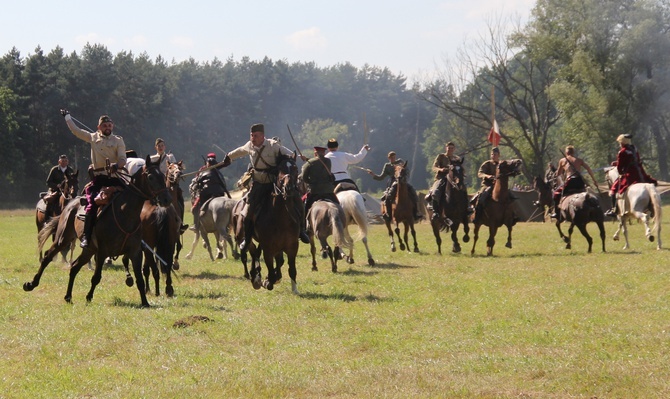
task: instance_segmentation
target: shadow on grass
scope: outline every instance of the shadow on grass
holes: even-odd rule
[[[193,274],[187,273],[179,274],[179,278],[187,278],[201,280],[241,280],[246,281],[243,275],[235,276],[227,275],[223,275],[206,271],[198,274]]]
[[[392,299],[378,297],[378,296],[369,294],[359,298],[354,295],[341,293],[324,294],[318,293],[301,293],[298,297],[305,299],[328,300],[339,300],[343,302],[353,302],[357,301],[362,300],[369,302],[392,302]]]
[[[381,264],[377,264],[374,266],[367,266],[373,269],[386,269],[390,270],[399,269],[415,269],[419,267],[417,266],[409,265],[405,265],[394,263],[379,263]]]

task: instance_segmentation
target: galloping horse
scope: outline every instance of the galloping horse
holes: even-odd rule
[[[260,269],[258,262],[262,251],[268,274],[266,279],[262,284],[267,290],[272,290],[275,284],[281,280],[281,263],[274,267],[274,262],[282,257],[282,252],[286,254],[288,263],[288,271],[291,279],[292,293],[298,294],[296,278],[297,278],[296,259],[299,244],[298,239],[300,231],[300,220],[303,215],[299,215],[298,209],[302,206],[300,196],[297,185],[298,181],[298,169],[293,158],[284,158],[277,165],[278,175],[273,194],[267,197],[252,217],[254,217],[254,235],[258,243],[258,247],[249,251],[252,257],[250,276],[255,289],[261,280]]]
[[[346,219],[345,228],[348,232],[348,226],[354,224],[358,226],[359,233],[356,238],[356,240],[360,239],[363,243],[367,253],[368,265],[374,266],[375,262],[369,249],[367,237],[369,225],[365,203],[363,196],[358,192],[354,190],[347,190],[345,191],[341,191],[336,194],[339,201],[344,211]],[[347,257],[347,261],[350,265],[354,263],[353,252],[353,245]]]
[[[162,207],[170,204],[170,197],[165,184],[165,178],[159,169],[157,163],[152,163],[148,156],[147,159],[129,158],[126,167],[129,172],[128,186],[114,197],[108,205],[102,209],[94,226],[92,241],[71,265],[67,290],[64,300],[72,302],[72,291],[75,279],[82,266],[95,256],[95,270],[91,279],[91,287],[85,298],[90,302],[93,298],[94,290],[101,280],[102,266],[106,258],[127,254],[131,260],[142,306],[149,307],[142,273],[141,244],[141,223],[140,216],[145,200],[155,198]],[[71,214],[63,213],[59,219],[54,244],[45,254],[38,271],[32,281],[23,284],[24,291],[31,291],[38,286],[43,272],[55,255],[63,249],[64,245],[69,244],[67,231],[68,222],[72,221],[72,210],[78,207],[68,205]],[[78,236],[83,233],[83,222],[75,217],[74,226]]]
[[[543,222],[550,218],[548,217],[552,210],[553,204],[553,181],[549,182],[545,181],[543,177],[537,176],[533,180],[533,190],[538,192],[538,200],[533,203],[538,209],[542,211],[543,217]]]
[[[469,219],[467,211],[469,203],[464,178],[464,173],[462,165],[464,158],[457,162],[452,162],[449,173],[446,178],[447,182],[443,198],[440,201],[441,207],[440,218],[435,218],[431,217],[431,225],[438,249],[438,254],[441,254],[441,246],[442,240],[440,236],[440,230],[451,228],[452,252],[457,253],[461,253],[461,247],[457,235],[460,224],[463,224],[463,229],[464,233],[463,240],[465,243],[469,242],[469,232],[470,228],[468,224]],[[445,224],[446,220],[451,221],[450,225]]]
[[[69,201],[77,196],[79,190],[78,181],[78,175],[79,171],[69,175],[65,175],[65,180],[58,185],[58,191],[52,195],[48,195],[39,200],[36,206],[36,214],[35,218],[38,235],[45,225],[48,220],[56,216],[60,215]],[[68,247],[61,252],[63,262],[66,262],[66,258]],[[42,261],[43,255],[40,246],[39,251],[39,260]],[[54,238],[52,234],[52,239]]]
[[[342,208],[339,204],[325,200],[319,200],[314,202],[307,215],[309,222],[310,249],[312,257],[312,270],[317,272],[316,251],[315,240],[318,240],[321,246],[322,258],[330,258],[332,272],[337,272],[337,260],[342,259],[341,247],[346,247],[351,251],[353,248],[353,243],[346,228],[345,230],[346,217]],[[334,248],[331,248],[328,244],[327,239],[331,234],[333,236]]]
[[[397,184],[396,196],[392,212],[387,212],[385,204],[383,202],[381,212],[392,214],[392,218],[385,222],[391,242],[391,248],[392,252],[396,252],[393,230],[396,234],[399,242],[400,249],[404,251],[406,245],[409,252],[408,232],[410,229],[414,243],[414,252],[419,252],[414,225],[413,206],[409,194],[407,183],[408,176],[407,161],[403,163],[395,165],[395,177]],[[399,225],[404,223],[404,234],[401,238]],[[391,222],[395,222],[395,230],[391,228]]]
[[[499,227],[505,225],[508,230],[508,237],[505,246],[512,249],[512,228],[514,224],[514,216],[512,204],[512,199],[509,192],[509,177],[518,175],[520,172],[520,167],[523,162],[519,159],[501,161],[498,165],[495,181],[491,194],[483,208],[481,216],[474,227],[474,237],[471,255],[475,255],[474,254],[480,228],[482,224],[489,226],[489,237],[487,241],[487,256],[493,255],[493,248],[495,244],[495,236]]]
[[[602,251],[606,253],[605,242],[604,215],[598,198],[593,193],[583,192],[565,196],[559,204],[560,214],[556,221],[556,226],[562,239],[566,244],[566,249],[571,249],[571,238],[575,225],[588,242],[588,253],[592,252],[593,239],[588,233],[586,229],[586,224],[592,221],[596,223],[599,229],[602,245]],[[560,225],[562,221],[567,221],[571,223],[568,232],[568,236],[565,236],[562,231]]]
[[[642,221],[645,226],[645,234],[648,240],[652,243],[657,237],[657,250],[660,250],[662,246],[661,239],[661,227],[662,215],[661,200],[654,184],[648,183],[635,183],[630,186],[623,195],[618,198],[618,211],[617,218],[620,224],[613,237],[615,241],[619,240],[620,231],[623,230],[625,242],[623,249],[628,249],[629,247],[627,223],[629,219],[637,219]],[[616,167],[606,170],[606,179],[610,188],[619,176],[619,175]],[[650,218],[654,219],[653,229],[650,228],[649,223]]]
[[[201,236],[202,236],[205,247],[208,251],[211,260],[214,261],[212,250],[208,236],[208,233],[213,233],[216,241],[217,253],[216,259],[227,259],[227,251],[226,242],[230,247],[234,259],[238,259],[240,255],[237,251],[237,247],[233,243],[230,231],[233,226],[233,209],[239,200],[231,199],[223,196],[213,198],[207,201],[202,205],[200,221],[199,225],[195,232],[195,235],[191,250],[186,256],[187,260],[191,258]]]

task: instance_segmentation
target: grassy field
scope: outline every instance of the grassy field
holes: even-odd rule
[[[428,224],[418,225],[419,253],[390,252],[385,227],[373,226],[369,240],[377,266],[367,267],[362,243],[356,243],[357,264],[340,264],[340,273],[332,274],[326,261],[318,259],[320,270],[312,273],[307,246],[302,246],[298,262],[298,296],[291,293],[288,277],[272,291],[254,290],[242,276],[242,265],[232,259],[211,262],[200,245],[191,261],[183,258],[194,236],[187,231],[174,298],[150,296],[151,309],[140,309],[137,289],[126,287],[120,260],[106,267],[92,303],[85,300],[92,272],[83,268],[75,284],[73,304],[63,302],[68,276],[66,265],[55,261],[47,270],[36,291],[25,293],[21,287],[37,270],[36,235],[31,211],[3,211],[0,215],[0,351],[0,398],[182,398],[241,397],[324,398],[670,398],[670,308],[668,252],[644,240],[642,226],[631,226],[631,250],[621,251],[622,244],[610,240],[616,225],[606,224],[608,253],[601,253],[598,237],[592,254],[586,254],[586,241],[575,231],[573,250],[566,250],[552,224],[521,223],[514,228],[514,249],[504,248],[505,232],[499,234],[493,257],[484,257],[486,233],[481,236],[475,257],[469,255],[471,243],[463,244],[464,254],[451,255],[449,242],[439,257]],[[665,243],[670,243],[666,222],[662,236]],[[174,325],[203,318],[184,327]]]

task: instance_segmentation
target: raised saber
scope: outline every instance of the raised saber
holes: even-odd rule
[[[287,123],[287,128],[290,136],[298,152],[298,154],[302,157],[300,158],[304,157],[300,151],[298,146],[293,136],[290,128],[288,124]],[[331,173],[330,169],[321,158],[317,156],[317,158],[328,172],[331,176],[335,176]]]

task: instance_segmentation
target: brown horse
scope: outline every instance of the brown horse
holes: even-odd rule
[[[71,265],[67,290],[64,298],[69,304],[72,300],[72,291],[75,279],[82,266],[95,256],[95,268],[91,281],[91,287],[85,298],[90,302],[93,298],[94,290],[101,280],[102,268],[105,258],[123,255],[128,255],[131,260],[142,306],[150,307],[146,297],[145,285],[142,273],[141,242],[141,221],[140,216],[145,200],[156,199],[161,206],[170,205],[170,197],[165,184],[165,177],[158,167],[158,163],[152,163],[150,158],[145,159],[129,158],[126,166],[130,173],[126,176],[129,186],[114,196],[109,204],[102,209],[94,226],[92,241]],[[83,221],[72,215],[72,210],[68,204],[69,213],[64,212],[59,219],[54,243],[46,253],[35,276],[32,281],[23,284],[24,291],[31,291],[38,286],[43,272],[55,255],[71,242],[66,241],[69,237],[83,235]],[[73,223],[74,232],[67,232],[70,223]]]
[[[65,180],[58,185],[58,189],[55,193],[46,195],[38,201],[36,208],[36,214],[35,218],[38,235],[49,219],[60,215],[69,201],[77,196],[79,190],[78,179],[79,170],[71,175],[66,175]],[[65,248],[61,253],[63,262],[66,262],[66,256],[69,248]],[[39,260],[42,261],[43,254],[40,246],[39,253]],[[52,239],[54,238],[52,234]]]
[[[553,205],[553,181],[549,182],[545,181],[543,177],[537,176],[533,178],[533,190],[538,193],[538,200],[532,203],[537,207],[537,209],[542,212],[543,216],[543,222],[549,219],[549,215],[552,211]]]
[[[469,218],[468,211],[469,200],[467,194],[467,190],[465,186],[464,173],[462,165],[464,159],[462,158],[459,162],[452,162],[449,168],[450,170],[446,178],[447,182],[443,198],[441,200],[441,209],[440,218],[435,218],[431,217],[431,225],[438,249],[438,254],[441,254],[441,242],[440,231],[446,229],[451,229],[452,248],[452,252],[457,253],[461,253],[461,247],[457,235],[460,224],[463,224],[463,229],[464,233],[463,240],[465,243],[469,242]],[[449,224],[445,223],[449,220]]]
[[[304,215],[298,210],[303,208],[298,187],[298,169],[293,158],[285,158],[279,161],[277,168],[278,175],[272,195],[268,196],[253,215],[254,221],[254,237],[259,244],[255,247],[251,246],[248,251],[252,258],[250,276],[254,289],[262,286],[269,290],[273,289],[275,284],[282,280],[281,267],[283,263],[283,253],[287,255],[288,270],[291,281],[292,293],[298,294],[296,278],[297,278],[296,260],[299,242],[300,222]],[[261,253],[265,262],[268,275],[262,283],[259,261]],[[244,229],[239,227],[241,217],[237,215],[236,236],[238,240]],[[246,259],[245,253],[241,254],[243,264]]]
[[[498,164],[495,181],[490,197],[483,206],[482,214],[477,223],[474,224],[474,237],[471,255],[475,255],[474,254],[480,228],[482,224],[489,226],[489,237],[487,241],[487,256],[493,255],[493,248],[495,244],[495,236],[499,227],[505,225],[508,230],[508,237],[505,246],[512,249],[512,228],[515,223],[512,203],[512,199],[509,192],[509,177],[519,175],[522,162],[520,159],[502,161]]]
[[[593,239],[588,233],[586,229],[586,224],[592,221],[596,223],[599,229],[602,245],[602,252],[606,252],[605,243],[604,214],[600,206],[599,200],[595,195],[585,192],[565,196],[561,201],[559,205],[560,215],[556,222],[556,226],[562,239],[566,244],[566,249],[571,249],[571,238],[575,225],[588,242],[588,253],[592,252]],[[563,220],[571,223],[568,232],[568,236],[565,236],[562,231],[560,225]]]
[[[314,202],[307,215],[309,222],[310,251],[312,256],[312,270],[317,272],[316,251],[315,240],[319,241],[323,258],[329,258],[331,262],[331,269],[333,273],[337,272],[337,261],[343,258],[342,253],[342,247],[346,248],[351,251],[353,247],[353,242],[346,228],[346,216],[342,207],[338,204],[330,201],[323,200],[319,200]],[[333,236],[334,248],[332,248],[328,245],[327,238],[332,235]]]
[[[383,202],[381,212],[392,214],[391,218],[385,222],[391,243],[391,249],[394,253],[396,249],[393,232],[396,234],[399,242],[400,249],[404,251],[406,246],[408,251],[410,247],[408,239],[408,232],[410,229],[414,243],[414,252],[419,252],[414,225],[413,206],[409,194],[407,183],[408,176],[407,161],[403,163],[395,165],[395,177],[397,184],[397,190],[392,212],[387,212],[385,204]],[[399,225],[404,224],[404,235],[401,237]],[[390,226],[393,221],[395,224],[395,230]]]

